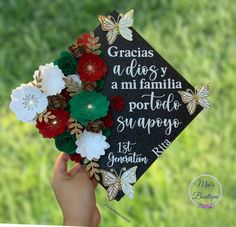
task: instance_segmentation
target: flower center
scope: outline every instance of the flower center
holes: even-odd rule
[[[90,104],[90,102],[87,106],[88,109],[90,110],[94,108],[93,104]]]
[[[88,72],[89,71],[93,71],[93,67],[90,63],[87,67]]]
[[[89,61],[86,66],[86,70],[88,74],[93,74],[95,71],[96,64],[93,62]]]
[[[51,123],[54,125],[58,124],[57,123],[57,120],[55,118]]]
[[[34,95],[30,94],[28,95],[26,95],[23,99],[23,104],[24,108],[26,108],[28,110],[33,110],[33,109],[38,107],[38,103],[39,103],[37,99]]]

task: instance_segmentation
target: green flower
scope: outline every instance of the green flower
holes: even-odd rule
[[[105,83],[104,79],[100,79],[102,80],[98,80],[97,83],[97,89],[102,89],[104,87],[104,83]]]
[[[102,132],[103,135],[106,136],[107,139],[111,134],[111,130],[109,128],[105,128]]]
[[[94,120],[98,119],[107,115],[108,108],[110,103],[106,96],[103,95],[99,93],[93,92],[82,92],[72,97],[69,101],[71,113],[72,117],[76,119],[78,121],[85,126],[91,121]]]
[[[58,150],[62,151],[66,153],[71,154],[75,153],[75,151],[77,147],[75,143],[76,139],[77,138],[68,131],[65,131],[65,132],[61,134],[55,138],[55,144]]]
[[[56,60],[55,60],[54,64],[58,66],[62,71],[65,75],[70,75],[76,73],[77,67],[78,62],[77,61],[70,52],[64,51],[62,53],[61,51],[60,58]]]

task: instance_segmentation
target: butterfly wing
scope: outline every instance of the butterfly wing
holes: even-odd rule
[[[119,189],[119,185],[118,180],[117,182],[109,187],[108,187],[107,191],[109,200],[113,200],[116,196],[118,193]]]
[[[121,17],[120,21],[119,22],[119,31],[122,36],[126,39],[130,41],[134,40],[133,39],[132,36],[133,38],[132,30],[128,27],[131,27],[133,24],[133,14],[134,10],[131,10],[129,11]]]
[[[189,92],[185,91],[178,91],[178,93],[179,93],[184,104],[191,102],[194,98],[193,94]]]
[[[116,39],[118,34],[117,30],[113,29],[115,30],[112,30],[108,31],[107,35],[106,35],[109,46],[110,45],[114,43]]]
[[[134,186],[130,185],[135,183],[137,179],[136,178],[136,174],[137,166],[135,166],[131,168],[124,172],[121,177],[121,186],[122,190],[128,197],[132,199],[133,197],[134,199],[134,192],[133,187]]]
[[[102,30],[105,31],[109,31],[115,29],[116,25],[116,24],[112,19],[112,17],[108,16],[109,17],[103,16],[99,16],[98,18],[101,24]]]
[[[209,96],[209,86],[208,84],[206,85],[201,86],[203,87],[196,88],[196,94],[198,98],[198,101],[199,105],[203,107],[204,108],[210,108],[210,102],[205,98]]]
[[[103,185],[106,187],[108,187],[107,191],[109,200],[111,200],[115,198],[119,190],[119,185],[117,177],[112,173],[104,170],[101,170],[102,177],[103,181]]]
[[[197,104],[197,103],[194,97],[194,94],[190,89],[186,91],[178,91],[178,93],[179,93],[184,104],[187,104],[187,109],[190,115],[191,115],[195,112]]]
[[[132,185],[130,184],[122,184],[122,190],[125,194],[126,195],[131,199],[135,198],[134,197],[134,190]]]
[[[117,37],[118,33],[117,24],[111,16],[105,17],[107,16],[99,16],[98,18],[101,24],[101,26],[103,31],[107,31],[108,32],[106,36],[107,38],[107,42],[108,40],[109,45],[113,44]]]
[[[103,185],[106,187],[110,186],[116,183],[117,179],[117,178],[113,173],[103,170],[101,170],[102,177],[103,181]]]
[[[197,103],[195,99],[194,99],[187,104],[187,109],[190,115],[194,114],[194,113],[196,109]]]

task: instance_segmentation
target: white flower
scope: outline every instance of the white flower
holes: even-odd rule
[[[92,160],[93,158],[98,159],[100,158],[100,156],[105,154],[105,149],[107,149],[111,146],[105,141],[106,139],[106,137],[101,134],[103,133],[93,133],[86,130],[84,130],[84,131],[80,137],[76,142],[77,147],[76,152],[77,153],[78,153],[82,156],[80,157],[85,157],[89,160]]]
[[[9,106],[12,111],[16,114],[16,118],[19,120],[26,122],[32,122],[36,118],[37,114],[42,112],[46,109],[48,105],[48,101],[45,95],[38,88],[28,84],[21,84],[21,85],[12,91],[11,97],[11,101]]]
[[[34,73],[34,78],[36,81],[37,74],[38,76],[40,71],[40,75],[39,77],[43,80],[39,83],[41,83],[41,90],[44,92],[46,96],[50,96],[59,94],[65,87],[65,83],[63,79],[64,77],[64,75],[60,68],[52,63],[48,64],[39,66],[39,70],[36,70]]]

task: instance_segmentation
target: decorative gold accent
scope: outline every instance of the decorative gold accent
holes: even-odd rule
[[[86,130],[91,132],[98,133],[103,129],[105,128],[104,123],[102,120],[96,120],[89,122],[86,128]]]
[[[97,181],[100,181],[100,176],[97,174],[100,173],[99,164],[96,162],[99,160],[95,159],[94,159],[90,161],[86,160],[85,163],[87,164],[86,169],[88,172],[89,170],[89,174],[90,178],[94,176]]]
[[[40,69],[37,75],[36,74],[35,80],[31,82],[32,85],[40,89],[42,88],[42,78]]]
[[[66,101],[64,97],[62,95],[58,94],[59,95],[48,96],[49,107],[53,109],[58,109],[65,108],[67,105]]]
[[[69,124],[70,123],[68,127],[71,129],[71,133],[73,136],[74,134],[76,138],[79,139],[81,134],[82,134],[82,132],[83,126],[79,123],[75,119],[71,117],[69,120]]]
[[[42,112],[43,113],[38,114],[38,118],[39,122],[45,121],[43,122],[48,123],[49,119],[55,119],[56,117],[57,116],[53,115],[51,111],[48,111],[46,110]]]
[[[88,38],[89,43],[88,44],[89,52],[99,55],[101,52],[99,49],[101,46],[101,44],[99,42],[99,37],[95,37],[94,33],[92,31],[90,34],[90,38]]]
[[[134,11],[133,9],[124,14],[119,14],[119,15],[116,21],[111,15],[107,16],[100,15],[98,18],[101,24],[101,26],[102,30],[107,32],[106,37],[109,45],[113,44],[119,34],[124,38],[127,40],[131,41],[133,40],[132,36],[133,37],[132,31],[130,28],[133,24],[133,15]]]
[[[86,91],[95,91],[97,87],[97,83],[94,81],[87,81],[83,82],[83,90]]]
[[[209,109],[210,107],[210,103],[207,99],[207,98],[209,95],[209,84],[208,84],[198,87],[197,86],[193,92],[191,89],[187,89],[186,91],[178,91],[178,92],[181,97],[182,102],[187,105],[187,109],[190,115],[192,115],[195,113],[197,105],[199,105],[203,108]]]
[[[79,86],[78,82],[77,82],[72,78],[64,77],[63,79],[65,83],[66,89],[69,93],[70,96],[74,96],[75,95],[79,92],[81,91],[81,87]]]
[[[68,47],[68,49],[72,54],[75,58],[78,58],[83,55],[84,52],[85,54],[86,50],[86,46],[83,44],[77,44],[75,43]]]

